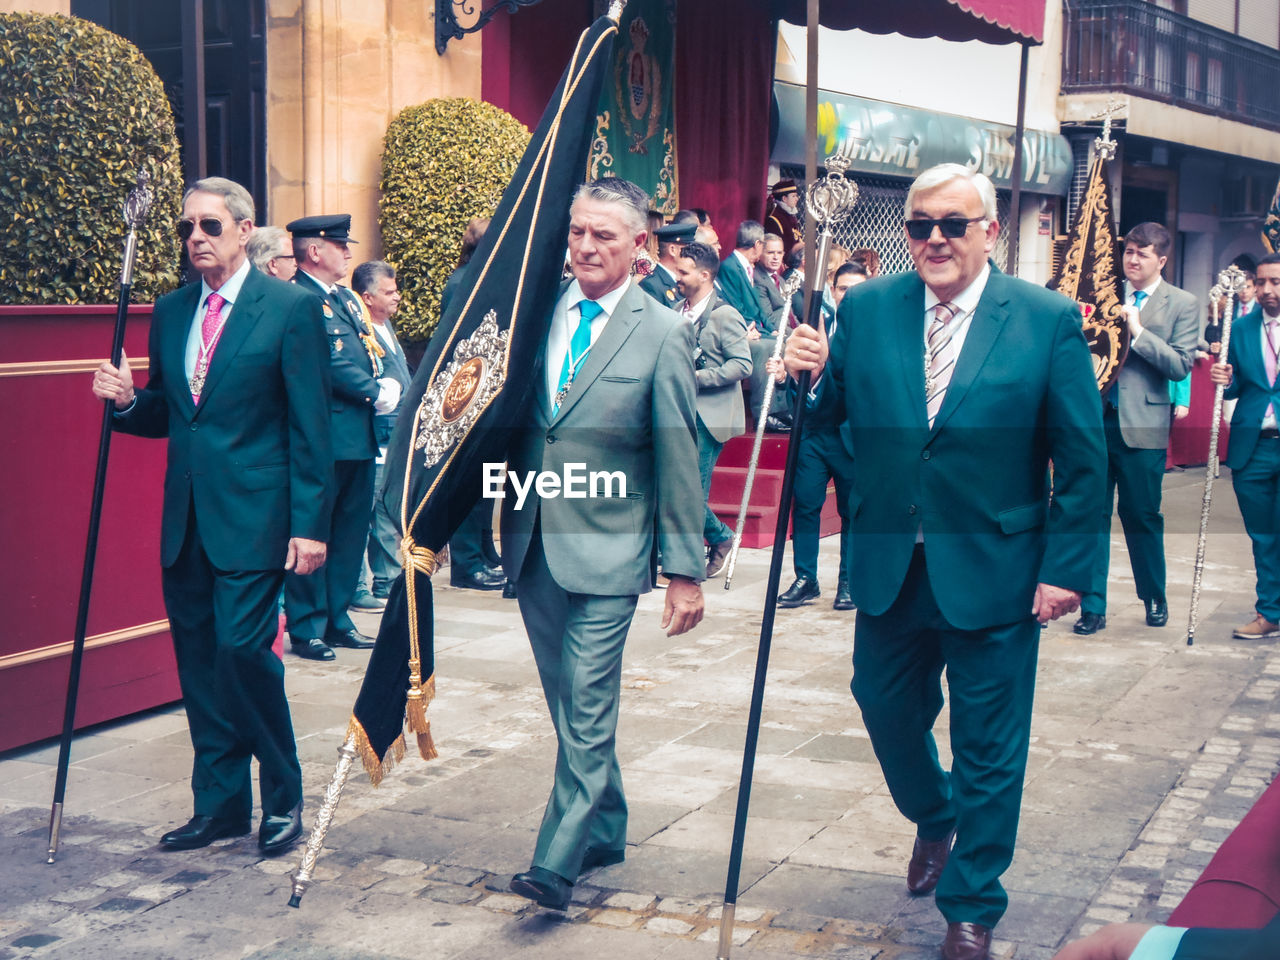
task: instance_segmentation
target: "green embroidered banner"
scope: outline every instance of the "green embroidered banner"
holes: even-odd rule
[[[589,160],[589,178],[615,175],[632,181],[651,193],[654,209],[671,216],[679,209],[674,104],[675,72],[675,0],[630,0],[621,21],[612,64],[601,91],[595,136]]]

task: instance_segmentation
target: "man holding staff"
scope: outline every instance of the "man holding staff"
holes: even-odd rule
[[[169,438],[161,534],[162,585],[193,748],[194,817],[159,840],[163,850],[191,849],[249,832],[252,803],[250,760],[259,759],[262,811],[258,845],[266,853],[280,853],[301,834],[302,785],[281,660],[271,650],[278,628],[278,600],[287,570],[309,576],[325,563],[332,495],[328,348],[318,299],[252,268],[245,252],[255,213],[252,198],[240,184],[217,177],[198,181],[187,191],[177,231],[201,280],[162,298],[155,305],[150,334],[149,381],[136,391],[126,357],[118,369],[104,362],[93,378],[93,394],[116,403],[115,429],[144,437]]]
[[[860,613],[855,628],[852,688],[895,803],[918,829],[906,878],[912,893],[932,892],[948,924],[942,955],[949,960],[984,960],[1008,899],[999,879],[1012,860],[1027,755],[1040,625],[1076,610],[1089,579],[1095,530],[1103,498],[1106,465],[1099,396],[1076,305],[1055,293],[1000,273],[988,260],[998,234],[995,190],[988,178],[953,163],[921,173],[907,194],[905,227],[916,272],[874,279],[851,290],[840,303],[838,335],[829,344],[825,333],[801,325],[788,340],[784,359],[789,374],[812,371],[816,404],[833,407],[847,424],[857,468],[850,497],[849,589]],[[944,703],[940,676],[946,667],[951,701],[952,770],[942,769],[931,729]]]
[[[1212,382],[1226,386],[1224,398],[1238,400],[1232,416],[1226,464],[1232,471],[1232,483],[1247,533],[1251,539],[1257,579],[1256,619],[1233,630],[1233,636],[1242,639],[1272,639],[1280,637],[1280,437],[1276,409],[1280,402],[1280,385],[1277,381],[1277,358],[1280,354],[1280,254],[1273,253],[1262,258],[1257,267],[1255,285],[1258,307],[1237,321],[1229,342],[1229,363],[1215,363],[1210,370]]]

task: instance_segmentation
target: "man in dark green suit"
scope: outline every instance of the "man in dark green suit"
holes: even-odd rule
[[[146,437],[169,437],[161,536],[163,589],[194,751],[194,818],[159,841],[165,849],[191,849],[248,832],[252,803],[250,760],[258,757],[263,814],[258,844],[268,854],[283,850],[301,835],[302,785],[280,659],[271,651],[278,627],[278,599],[286,571],[309,576],[325,562],[332,483],[329,423],[329,364],[319,300],[253,269],[244,252],[254,216],[253,201],[242,186],[219,177],[199,181],[187,192],[178,231],[202,280],[157,301],[150,330],[150,363],[147,387],[135,392],[127,360],[117,370],[106,362],[95,376],[94,394],[115,401],[115,429]]]
[[[923,172],[908,192],[906,230],[916,270],[857,285],[840,303],[835,341],[803,325],[791,334],[785,356],[788,373],[811,370],[817,378],[816,401],[842,410],[856,467],[850,504],[849,586],[857,608],[852,689],[896,805],[917,827],[916,847],[908,867],[908,888],[917,895],[932,892],[949,925],[942,955],[949,960],[987,958],[992,932],[1008,903],[999,878],[1012,860],[1029,740],[1039,625],[1075,610],[1089,579],[1094,534],[1104,491],[1105,457],[1099,397],[1077,307],[1059,295],[1000,273],[987,261],[998,234],[994,188],[986,177],[954,163]],[[942,769],[931,729],[944,703],[940,679],[946,667],[951,701],[952,770]]]
[[[502,563],[513,582],[558,740],[554,782],[538,834],[531,869],[512,878],[511,891],[552,909],[565,909],[579,873],[625,858],[627,808],[615,745],[623,649],[640,594],[653,589],[655,546],[660,546],[664,573],[670,577],[661,625],[673,636],[694,628],[702,617],[703,513],[695,425],[694,338],[690,324],[640,290],[630,279],[630,264],[645,242],[649,199],[635,184],[612,176],[581,187],[572,205],[568,247],[575,279],[564,287],[555,309],[524,422],[515,427],[509,452],[508,485],[502,511]],[[547,477],[567,479],[576,467],[580,484],[592,473],[608,474],[601,484],[591,480],[591,494],[541,495]],[[510,476],[526,484],[539,474],[538,492],[517,499]]]

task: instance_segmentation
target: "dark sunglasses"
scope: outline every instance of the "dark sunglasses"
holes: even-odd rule
[[[224,223],[219,218],[201,218],[198,222],[203,233],[210,237],[218,237],[223,233]],[[196,222],[184,219],[179,221],[177,228],[177,234],[182,241],[188,240],[193,234]]]
[[[911,239],[919,241],[928,240],[931,236],[935,225],[939,230],[944,238],[956,239],[965,235],[970,224],[985,221],[986,217],[967,218],[951,217],[939,219],[909,219],[905,221],[905,229]]]

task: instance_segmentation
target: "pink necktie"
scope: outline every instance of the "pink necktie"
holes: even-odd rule
[[[198,403],[213,354],[219,341],[223,326],[221,318],[221,310],[226,301],[224,297],[216,293],[211,293],[207,300],[206,310],[201,327],[201,344],[191,381],[192,403]]]
[[[935,419],[942,406],[954,367],[955,358],[951,343],[954,331],[951,324],[958,312],[956,307],[949,303],[938,303],[934,308],[934,318],[926,335],[926,408],[929,425],[931,429]]]

